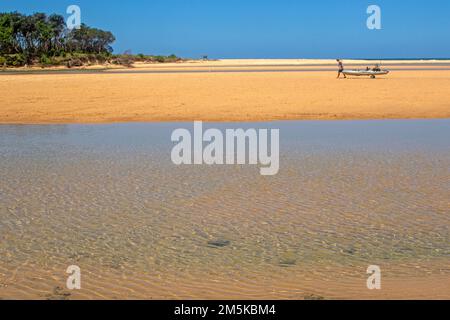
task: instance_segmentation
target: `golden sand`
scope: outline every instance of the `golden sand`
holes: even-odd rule
[[[336,80],[336,72],[325,71],[315,72],[253,72],[206,73],[138,74],[44,74],[0,75],[1,106],[0,111],[0,123],[93,123],[143,121],[254,121],[320,119],[369,119],[450,118],[450,70],[419,70],[412,71],[398,70],[385,77],[375,79],[357,78]],[[154,67],[161,68],[161,64]]]

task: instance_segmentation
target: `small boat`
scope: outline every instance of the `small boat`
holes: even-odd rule
[[[369,77],[374,78],[377,76],[385,75],[389,74],[390,71],[385,69],[374,70],[370,69],[369,70],[365,69],[360,69],[358,70],[343,70],[345,71],[341,72],[347,76],[371,76]]]

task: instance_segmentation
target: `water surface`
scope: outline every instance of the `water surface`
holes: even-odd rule
[[[282,298],[297,299],[314,297],[335,298],[450,298],[450,120],[385,121],[301,121],[241,124],[211,123],[204,126],[222,129],[239,127],[280,128],[280,170],[277,176],[260,176],[258,166],[174,166],[170,159],[172,129],[183,127],[192,129],[192,123],[163,123],[94,125],[0,126],[0,298],[251,298]],[[82,273],[82,291],[68,292],[65,288],[66,268],[73,264],[80,266]],[[367,265],[380,265],[383,276],[383,289],[377,292],[366,290]]]

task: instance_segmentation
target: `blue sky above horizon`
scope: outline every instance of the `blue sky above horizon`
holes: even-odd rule
[[[82,12],[82,23],[113,32],[117,39],[113,46],[116,54],[130,49],[133,53],[160,54],[176,54],[180,56],[195,58],[204,55],[214,58],[336,58],[439,58],[450,57],[450,0],[375,0],[371,1],[359,0],[334,0],[299,1],[291,0],[246,0],[189,0],[154,1],[136,0],[121,1],[99,0],[0,0],[0,12],[17,11],[28,14],[36,12],[57,13],[67,17],[66,8],[72,4],[80,5]],[[380,5],[382,12],[382,30],[369,30],[366,26],[366,8],[372,4]]]

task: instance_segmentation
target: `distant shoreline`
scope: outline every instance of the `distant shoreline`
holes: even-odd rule
[[[332,59],[229,59],[207,60],[189,60],[185,59],[174,62],[150,62],[138,61],[128,66],[113,64],[104,64],[88,65],[70,68],[62,66],[51,66],[47,67],[43,66],[13,67],[0,68],[0,75],[15,74],[70,74],[111,73],[145,73],[145,71],[157,73],[170,70],[174,72],[199,72],[203,69],[208,68],[210,72],[239,71],[232,68],[243,68],[242,72],[258,68],[266,68],[258,71],[290,71],[285,69],[271,70],[271,68],[295,68],[304,67],[306,71],[314,71],[310,68],[320,68],[315,71],[329,71],[336,69],[336,61]],[[450,59],[431,59],[427,60],[419,59],[414,60],[408,59],[401,60],[397,59],[387,60],[343,60],[346,67],[355,68],[363,67],[379,63],[383,66],[388,67],[396,67],[397,70],[408,70],[405,67],[423,68],[429,67],[433,70],[450,68]],[[328,69],[319,70],[324,67],[328,67]],[[293,69],[291,71],[303,71]]]

